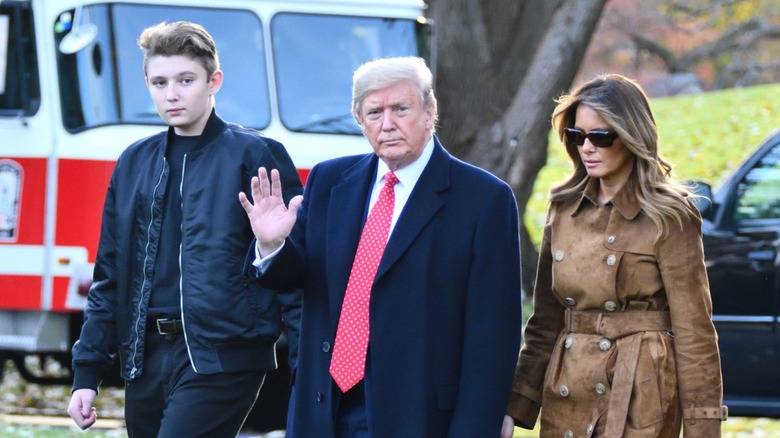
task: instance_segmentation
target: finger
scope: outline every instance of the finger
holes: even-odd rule
[[[288,205],[288,211],[295,215],[296,214],[299,207],[303,201],[303,196],[301,195],[297,195],[291,199]]]
[[[259,183],[258,188],[259,190],[254,200],[256,203],[261,198],[265,196],[269,196],[271,192],[271,183],[269,179],[267,170],[263,167],[261,167],[258,172],[258,181]],[[254,187],[253,185],[253,196],[255,196]]]
[[[81,421],[77,421],[77,423],[82,430],[85,430],[95,424],[97,419],[97,415],[96,408],[91,408],[89,415],[81,419]]]
[[[92,407],[90,402],[88,401],[83,401],[82,403],[81,412],[83,418],[88,418],[90,417],[92,413],[96,411],[96,408]]]
[[[277,169],[273,169],[271,172],[271,180],[272,178],[271,187],[271,196],[282,197],[282,186],[280,177],[279,173]]]
[[[514,431],[514,422],[512,418],[508,416],[505,416],[502,426],[501,434],[501,438],[512,438]]]
[[[245,194],[244,192],[240,192],[238,196],[239,197],[239,201],[247,214],[251,212],[253,205],[248,199]]]

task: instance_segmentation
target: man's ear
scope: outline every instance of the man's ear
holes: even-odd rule
[[[427,107],[429,108],[425,109],[426,119],[425,125],[428,130],[432,129],[433,127],[435,118],[434,117],[434,109],[431,107]]]

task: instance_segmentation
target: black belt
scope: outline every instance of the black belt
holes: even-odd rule
[[[157,319],[155,320],[157,331],[160,335],[170,335],[177,334],[183,332],[183,325],[181,320],[177,319]]]

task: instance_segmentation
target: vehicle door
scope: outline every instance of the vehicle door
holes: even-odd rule
[[[706,259],[713,303],[714,321],[718,330],[725,390],[726,394],[774,397],[780,396],[780,335],[778,324],[778,311],[780,307],[780,286],[778,274],[778,253],[780,222],[780,136],[775,136],[773,141],[766,143],[738,172],[725,189],[729,191],[718,215],[720,225],[704,236]]]
[[[46,293],[49,278],[46,274],[45,219],[46,188],[50,171],[48,158],[51,152],[51,122],[43,106],[33,12],[30,2],[2,1],[0,5],[0,292],[0,310],[29,310],[48,309],[51,304]],[[0,344],[6,343],[4,337]],[[4,327],[3,334],[8,334]]]

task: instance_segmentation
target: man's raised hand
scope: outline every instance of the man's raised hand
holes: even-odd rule
[[[295,223],[298,208],[303,201],[303,197],[299,195],[290,200],[289,206],[285,206],[282,194],[282,186],[278,170],[271,170],[270,181],[267,170],[263,167],[259,167],[257,176],[252,178],[251,183],[252,199],[255,203],[251,203],[244,192],[239,193],[239,199],[250,221],[253,232],[257,240],[261,256],[265,256],[279,248],[290,233]]]

